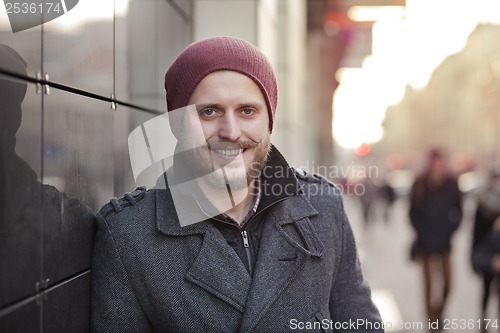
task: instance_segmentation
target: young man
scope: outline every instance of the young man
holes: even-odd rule
[[[445,153],[439,149],[432,149],[428,154],[427,167],[423,174],[417,177],[412,187],[410,198],[410,207],[409,211],[410,221],[416,233],[416,241],[414,246],[417,258],[421,264],[424,275],[425,301],[428,319],[432,322],[438,321],[441,328],[445,306],[448,300],[452,282],[452,263],[451,259],[452,243],[452,238],[459,226],[462,218],[462,210],[461,195],[456,178],[449,169]]]
[[[140,189],[103,207],[97,217],[98,230],[94,251],[91,323],[93,332],[241,332],[334,331],[381,332],[381,321],[360,268],[352,232],[344,211],[339,191],[321,177],[309,175],[291,168],[270,141],[277,103],[276,79],[268,61],[258,49],[243,40],[218,36],[192,44],[178,56],[165,75],[165,84],[171,129],[179,141],[173,165],[160,179],[157,188],[150,190]]]

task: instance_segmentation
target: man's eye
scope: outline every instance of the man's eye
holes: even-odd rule
[[[252,115],[254,112],[254,110],[250,109],[246,108],[248,109],[243,109],[242,112],[244,115]]]
[[[215,110],[213,109],[206,109],[202,111],[201,114],[203,116],[211,116],[215,114]]]

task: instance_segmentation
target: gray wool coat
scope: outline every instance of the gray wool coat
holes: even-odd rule
[[[92,332],[298,332],[382,332],[380,315],[371,300],[370,290],[363,278],[350,225],[344,211],[341,196],[338,189],[320,177],[297,172],[290,177],[299,190],[296,194],[283,196],[267,207],[262,213],[265,219],[253,275],[251,276],[242,261],[213,224],[217,222],[210,219],[181,228],[169,188],[148,190],[141,188],[104,206],[97,216],[98,231],[96,237],[93,260],[91,324]]]

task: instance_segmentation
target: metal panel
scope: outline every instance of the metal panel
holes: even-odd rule
[[[45,24],[43,37],[44,49],[44,76],[47,72],[48,80],[108,97],[113,93],[113,0],[86,0],[80,2],[74,8],[64,15]]]
[[[2,207],[0,214],[0,310],[4,307],[19,301],[35,293],[35,283],[40,280],[41,212],[41,199],[42,185],[40,181],[41,167],[41,97],[35,93],[35,87],[19,81],[14,81],[0,74],[0,138],[0,200]],[[26,96],[22,93],[27,89]]]
[[[46,96],[44,108],[44,183],[52,185],[46,192],[46,197],[43,222],[43,280],[50,279],[48,284],[51,285],[90,267],[94,229],[93,213],[113,196],[114,173],[113,168],[113,114],[109,103],[58,90],[52,89],[50,95]]]
[[[60,285],[48,290],[44,296],[43,311],[43,333],[58,333],[62,332],[83,333],[89,332],[90,306],[90,272],[86,272]]]
[[[25,76],[36,78],[37,74],[42,72],[41,65],[41,27],[37,26],[30,29],[14,33],[12,32],[10,23],[6,11],[0,9],[0,43],[8,46],[16,51],[23,59],[27,65],[27,69],[17,66],[13,66],[12,62],[6,62],[0,61],[0,72],[4,70],[10,71]]]
[[[0,310],[0,331],[3,332],[14,333],[39,332],[41,323],[40,312],[40,304],[38,299],[38,301],[33,298],[24,303],[14,305],[9,308]]]

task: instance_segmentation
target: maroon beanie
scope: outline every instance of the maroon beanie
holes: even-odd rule
[[[221,70],[229,70],[241,73],[251,78],[258,86],[262,92],[265,99],[269,115],[269,129],[272,130],[277,105],[278,93],[276,78],[270,63],[263,53],[251,44],[241,39],[230,37],[214,37],[191,44],[176,58],[165,74],[165,83],[167,106],[168,112],[186,106],[193,92],[202,79],[210,73]]]

